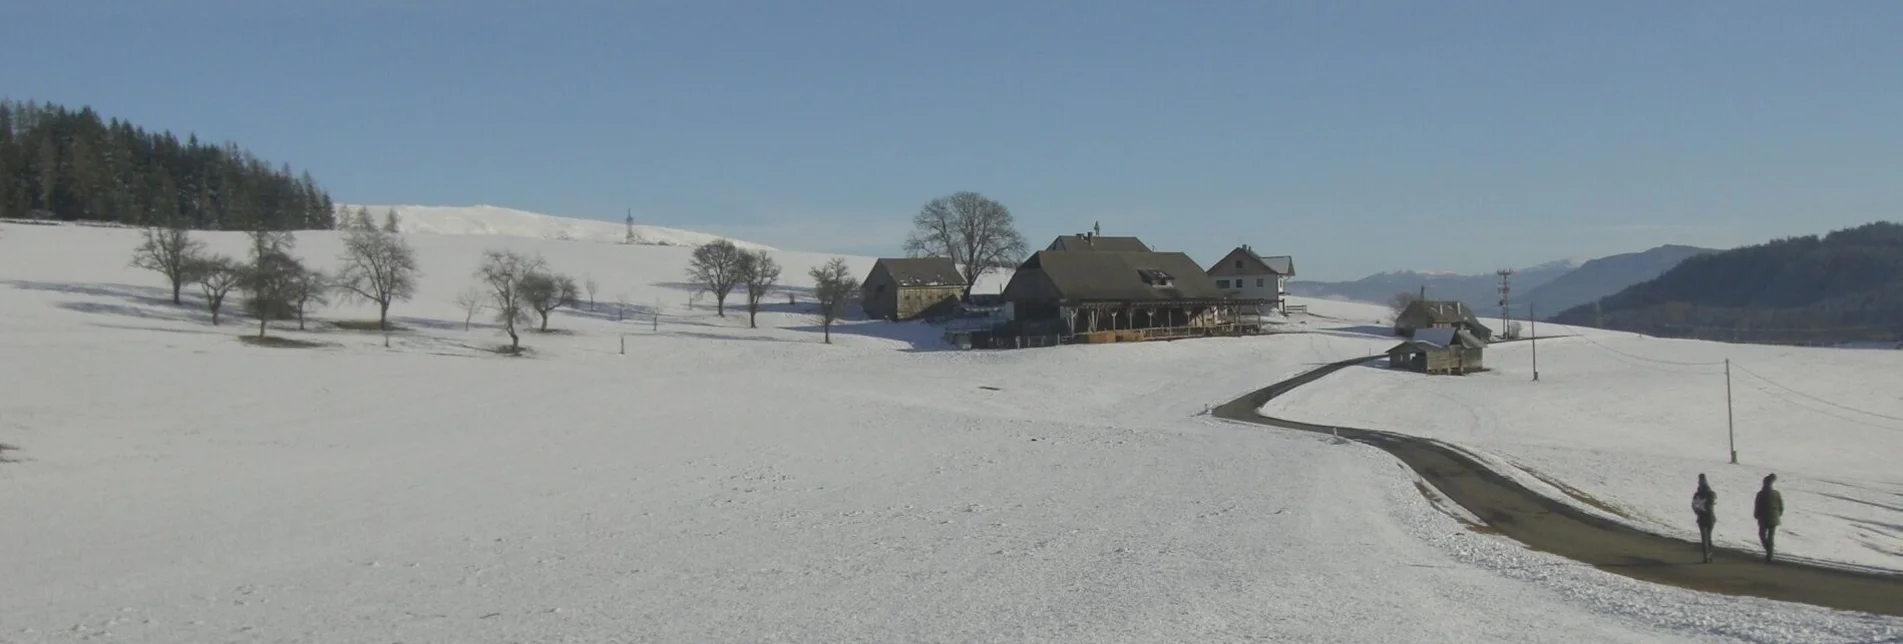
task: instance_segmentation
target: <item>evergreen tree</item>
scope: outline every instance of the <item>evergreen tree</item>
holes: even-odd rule
[[[382,226],[382,231],[388,233],[396,233],[400,232],[398,215],[394,209],[388,209],[385,214]]]
[[[248,229],[262,219],[271,230],[330,228],[332,220],[329,196],[307,175],[294,174],[287,165],[276,169],[235,144],[209,145],[190,134],[183,144],[170,132],[150,132],[119,119],[106,120],[88,106],[75,110],[51,104],[0,100],[0,217],[48,216],[62,220],[106,221],[142,226],[169,225],[174,222],[188,229]],[[246,204],[247,212],[240,212],[236,204]]]

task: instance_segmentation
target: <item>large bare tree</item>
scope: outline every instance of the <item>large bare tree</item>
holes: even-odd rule
[[[843,258],[835,258],[824,264],[810,270],[809,275],[814,283],[814,295],[823,327],[825,342],[830,345],[830,328],[834,322],[843,317],[848,301],[859,290],[859,281],[852,273]]]
[[[777,282],[781,275],[782,269],[767,251],[761,250],[742,253],[739,272],[746,296],[746,308],[749,315],[749,328],[757,328],[756,318],[761,302],[765,295]]]
[[[532,323],[533,318],[521,286],[525,277],[542,271],[547,264],[540,256],[529,256],[511,251],[485,250],[484,259],[476,274],[490,297],[490,305],[496,310],[496,318],[511,339],[511,351],[520,351],[518,325]]]
[[[242,270],[242,288],[247,295],[243,308],[259,321],[259,338],[266,337],[269,321],[277,318],[290,307],[289,296],[293,283],[305,270],[302,264],[289,253],[296,243],[290,231],[271,230],[261,226],[247,233],[251,240],[251,260]]]
[[[699,288],[713,294],[717,301],[717,315],[724,317],[724,300],[741,281],[740,270],[744,252],[729,240],[721,239],[698,246],[694,250],[687,269],[688,278]]]
[[[198,261],[204,249],[203,243],[191,238],[188,230],[176,225],[144,229],[142,243],[134,250],[133,267],[155,271],[163,275],[171,286],[173,304],[181,304],[181,290],[184,285],[195,281],[190,271]]]
[[[914,229],[905,241],[904,250],[913,257],[943,257],[951,259],[959,268],[966,282],[963,295],[967,298],[980,277],[994,269],[1013,267],[1028,254],[1028,245],[1016,229],[1013,216],[1005,206],[976,192],[965,191],[934,199],[924,205],[914,219]]]
[[[414,251],[401,236],[372,227],[351,228],[344,235],[343,267],[337,277],[337,286],[347,294],[375,303],[379,308],[379,329],[388,330],[388,312],[394,301],[407,301],[414,296],[418,271]]]
[[[325,306],[329,304],[329,296],[332,290],[332,277],[323,271],[314,269],[304,269],[290,282],[287,294],[287,301],[296,311],[299,331],[306,329],[306,313],[309,308]]]
[[[534,270],[522,278],[519,287],[522,296],[529,307],[540,316],[541,324],[540,331],[547,332],[551,311],[564,306],[573,307],[580,298],[579,290],[573,277],[543,270]]]
[[[196,258],[187,269],[193,280],[200,286],[214,326],[220,324],[220,315],[226,295],[243,280],[243,268],[233,259],[223,254]]]

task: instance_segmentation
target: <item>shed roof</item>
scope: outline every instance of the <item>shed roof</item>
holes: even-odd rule
[[[1465,304],[1459,301],[1417,300],[1410,303],[1403,312],[1402,317],[1421,316],[1427,324],[1452,324],[1460,322],[1477,322],[1477,318]]]
[[[1192,259],[1182,252],[1073,252],[1048,250],[1036,253],[1020,266],[1012,279],[1046,277],[1062,299],[1073,302],[1094,300],[1147,301],[1222,299],[1226,296]]]
[[[1428,352],[1443,349],[1440,346],[1429,342],[1418,340],[1409,340],[1400,343],[1385,352],[1390,355],[1409,355]]]
[[[1063,235],[1056,238],[1046,249],[1052,251],[1099,251],[1122,252],[1149,252],[1153,250],[1134,236],[1104,236],[1092,234],[1080,234],[1076,235]]]
[[[899,286],[964,286],[966,281],[950,258],[934,257],[924,258],[880,258],[875,265],[875,269],[882,266]]]

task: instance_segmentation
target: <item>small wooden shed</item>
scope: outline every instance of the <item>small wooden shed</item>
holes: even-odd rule
[[[1389,368],[1439,375],[1462,375],[1484,370],[1484,343],[1465,331],[1456,333],[1454,343],[1446,346],[1420,340],[1405,341],[1387,350]]]

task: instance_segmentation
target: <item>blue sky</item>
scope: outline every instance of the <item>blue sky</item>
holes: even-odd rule
[[[1007,204],[1034,246],[1101,221],[1105,234],[1131,234],[1209,262],[1242,240],[1264,252],[1295,255],[1302,279],[1347,279],[1399,267],[1474,272],[1679,243],[1730,246],[1903,216],[1903,3],[1704,1],[1495,2],[1419,1],[954,2],[735,0],[589,2],[12,0],[0,5],[0,95],[82,106],[148,126],[236,142],[268,159],[311,171],[340,202],[451,205],[485,203],[563,215],[618,220],[629,207],[641,222],[729,234],[789,248],[861,254],[895,253],[916,209],[932,197],[972,189]]]

